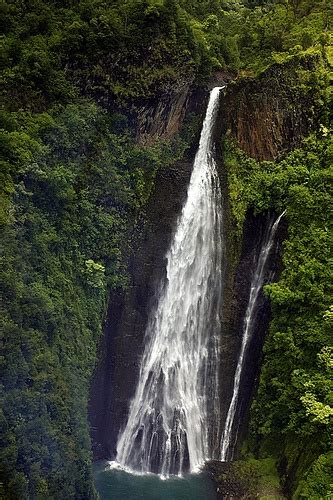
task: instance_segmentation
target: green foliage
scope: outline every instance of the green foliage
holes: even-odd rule
[[[181,2],[182,7],[188,11],[196,20],[197,34],[201,29],[214,68],[226,68],[247,73],[251,72],[255,74],[265,69],[273,62],[283,62],[296,53],[300,53],[315,45],[320,50],[329,45],[329,21],[332,10],[330,3],[326,0],[317,1],[311,0],[301,0],[296,2],[272,1],[250,1],[246,2],[225,0],[209,2],[199,2],[194,0],[189,2]]]
[[[5,95],[8,107],[15,110],[24,107],[40,111],[46,109],[50,102],[68,103],[80,92],[102,100],[108,105],[112,99],[118,102],[138,97],[149,97],[161,92],[168,92],[174,87],[193,81],[195,76],[208,75],[211,66],[205,41],[197,36],[189,16],[175,1],[133,0],[125,2],[116,1],[111,5],[100,0],[75,2],[62,2],[56,7],[46,1],[40,0],[26,4],[12,0],[3,6],[5,35],[3,41],[3,62],[5,69],[3,76],[6,89]]]
[[[92,287],[97,288],[103,288],[104,280],[105,266],[101,265],[103,264],[95,263],[92,259],[88,259],[85,263],[85,270],[87,278],[87,281]]]
[[[332,476],[333,464],[333,451],[320,455],[313,463],[305,475],[305,479],[301,480],[299,485],[293,496],[295,500],[299,498],[305,499],[310,498],[330,498],[333,494]]]
[[[270,209],[279,213],[285,209],[288,223],[288,237],[283,246],[283,272],[278,282],[266,286],[265,290],[271,301],[273,314],[269,335],[265,345],[265,355],[258,394],[252,409],[252,434],[263,440],[280,440],[280,453],[285,442],[292,442],[291,436],[297,436],[306,442],[315,440],[318,446],[311,459],[304,461],[302,472],[296,482],[302,479],[305,490],[308,486],[305,478],[313,460],[329,449],[332,413],[332,387],[331,368],[332,364],[331,331],[332,278],[331,263],[332,234],[330,230],[330,214],[332,210],[331,182],[332,178],[332,142],[330,136],[321,132],[306,139],[301,149],[294,151],[279,163],[267,162],[258,163],[241,152],[232,144],[225,144],[225,157],[228,174],[232,210],[240,233],[247,208],[251,208],[258,212]],[[318,499],[324,487],[322,483],[317,483],[317,491],[311,479],[311,491],[316,491]],[[289,456],[290,465],[298,460]],[[304,448],[300,454],[310,455]]]
[[[106,3],[102,0],[85,0],[78,2],[59,2],[56,6],[45,0],[37,0],[28,4],[12,0],[1,4],[4,34],[2,51],[4,98],[9,109],[29,108],[38,111],[46,110],[50,103],[68,103],[80,93],[98,100],[111,107],[141,97],[147,98],[178,89],[194,81],[205,81],[215,69],[224,69],[257,73],[275,61],[283,61],[291,55],[315,46],[320,50],[329,44],[328,26],[330,7],[328,0],[289,2],[261,2],[255,6],[252,2],[236,2],[216,0],[206,2],[167,0],[131,0]]]
[[[124,126],[119,130],[120,117],[109,115],[95,104],[86,99],[65,106],[58,105],[47,112],[35,114],[22,111],[5,116],[7,125],[1,136],[6,165],[8,184],[4,186],[7,198],[3,216],[0,284],[4,301],[1,317],[1,331],[3,335],[2,414],[3,439],[1,457],[6,498],[93,498],[95,494],[92,486],[90,444],[86,415],[89,384],[96,357],[96,348],[101,332],[108,289],[127,286],[126,257],[130,251],[128,235],[151,191],[156,170],[161,164],[166,165],[183,153],[185,143],[155,145],[149,148],[136,145]]]
[[[245,460],[238,460],[225,465],[227,470],[217,477],[219,485],[219,489],[223,497],[231,496],[241,498],[281,498],[279,480],[274,459],[268,458],[257,460],[253,458],[248,458]]]
[[[28,1],[9,0],[0,4],[2,36],[2,100],[0,145],[3,156],[0,164],[1,290],[4,297],[0,320],[4,346],[1,426],[3,437],[1,459],[5,498],[95,498],[91,475],[90,446],[86,414],[89,381],[96,357],[96,347],[101,331],[108,290],[127,286],[126,259],[131,250],[131,230],[151,193],[157,168],[181,157],[194,129],[194,121],[173,144],[137,145],[125,114],[162,95],[178,92],[194,82],[205,83],[215,69],[256,74],[274,61],[281,63],[307,51],[330,59],[328,22],[330,5],[327,0],[282,2],[215,0],[136,0]],[[258,210],[287,208],[290,236],[285,247],[285,271],[279,283],[267,289],[273,303],[275,315],[259,397],[257,434],[296,432],[299,427],[307,437],[327,426],[329,409],[327,374],[330,354],[327,345],[329,309],[326,286],[328,275],[328,244],[327,217],[329,201],[326,185],[329,178],[327,121],[323,121],[322,142],[313,138],[278,166],[266,161],[260,165],[230,147],[226,148],[232,208],[239,232],[248,206]],[[314,492],[316,477],[326,477],[328,460],[326,454],[310,471],[303,491]],[[319,84],[304,79],[304,86]]]

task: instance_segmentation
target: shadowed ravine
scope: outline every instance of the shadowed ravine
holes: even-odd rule
[[[247,352],[249,344],[254,333],[257,305],[259,294],[263,287],[266,276],[266,264],[275,242],[275,237],[280,221],[284,214],[284,212],[274,221],[271,217],[257,261],[254,266],[254,270],[251,282],[250,292],[246,311],[243,324],[242,339],[234,380],[232,396],[228,410],[220,442],[221,452],[221,461],[229,461],[233,459],[234,448],[233,429],[234,431],[236,413],[239,396],[241,380],[243,373],[244,366],[246,362]]]
[[[156,309],[151,313],[145,335],[145,348],[141,363],[138,385],[129,409],[128,420],[118,439],[116,459],[120,464],[142,472],[151,471],[166,475],[196,470],[207,459],[212,457],[211,433],[218,433],[219,408],[218,393],[218,374],[221,296],[222,292],[222,249],[221,232],[222,216],[221,193],[213,151],[212,135],[218,108],[220,87],[212,90],[201,134],[199,147],[194,163],[186,200],[167,256],[167,280],[161,284]]]

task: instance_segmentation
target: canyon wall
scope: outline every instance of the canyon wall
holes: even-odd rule
[[[222,104],[224,111],[223,121],[225,135],[236,140],[240,148],[250,156],[258,160],[274,160],[280,158],[288,152],[300,146],[302,138],[306,137],[316,125],[318,120],[318,108],[316,101],[319,97],[315,74],[318,61],[318,56],[294,59],[287,63],[274,65],[256,78],[246,78],[240,79],[230,84]]]
[[[129,258],[128,269],[130,276],[130,285],[126,290],[111,295],[100,350],[99,360],[92,383],[89,411],[92,432],[93,450],[95,458],[109,458],[115,456],[117,439],[119,430],[126,420],[129,403],[135,391],[143,346],[143,340],[149,312],[154,305],[155,293],[165,273],[165,257],[175,225],[185,199],[193,162],[199,138],[198,129],[184,158],[172,166],[160,169],[155,180],[153,193],[144,214],[135,231],[135,249]],[[184,118],[194,114],[199,117],[202,123],[209,92],[201,90],[187,90],[184,94],[165,97],[159,102],[139,108],[134,119],[137,132],[138,140],[146,143],[161,138],[170,139],[181,128]]]
[[[289,152],[301,145],[302,139],[318,126],[319,114],[317,103],[320,98],[320,88],[314,81],[319,58],[315,57],[294,59],[287,63],[274,65],[256,78],[243,78],[229,84],[221,100],[219,127],[217,131],[216,145],[220,146],[219,155],[220,173],[224,190],[225,229],[227,256],[226,290],[221,361],[221,426],[223,427],[232,393],[232,386],[240,345],[244,316],[250,292],[251,272],[261,245],[269,214],[263,213],[256,215],[249,211],[244,221],[242,239],[237,234],[236,223],[231,214],[228,187],[228,171],[223,159],[224,153],[220,137],[235,141],[238,147],[249,156],[259,161],[281,159]],[[269,302],[262,292],[259,298],[259,305],[254,328],[254,333],[249,349],[244,369],[236,418],[240,423],[234,434],[234,447],[235,457],[239,456],[240,447],[247,433],[250,405],[258,384],[262,359],[262,350],[271,315]],[[287,237],[287,224],[283,219],[276,235],[276,247],[267,265],[266,276],[274,281],[278,279],[281,268],[282,241]]]
[[[315,61],[309,60],[303,62],[275,65],[257,79],[241,79],[229,85],[221,99],[220,111],[215,133],[215,144],[224,205],[224,237],[226,244],[226,255],[223,263],[224,281],[224,296],[222,312],[220,386],[222,430],[232,393],[233,382],[240,346],[243,320],[249,295],[252,269],[260,248],[267,223],[268,214],[255,215],[249,211],[245,220],[242,239],[237,236],[229,205],[228,176],[223,160],[222,136],[234,139],[242,150],[259,161],[279,158],[299,145],[302,138],[309,133],[317,120],[315,103],[317,96],[311,85],[303,86],[303,92],[298,91],[302,82],[308,82]],[[95,459],[114,457],[118,433],[127,416],[129,402],[135,390],[143,347],[143,340],[148,314],[154,304],[156,289],[165,272],[165,256],[176,221],[184,201],[199,137],[199,129],[184,159],[158,172],[153,193],[143,217],[136,230],[136,247],[129,259],[130,286],[125,291],[111,294],[100,351],[99,360],[92,383],[89,411],[94,455]],[[193,113],[203,118],[208,96],[208,91],[188,89],[163,98],[159,101],[137,108],[132,117],[138,140],[144,143],[152,143],[158,138],[169,138],[178,133],[185,118]],[[237,413],[240,424],[235,437],[235,456],[246,433],[249,408],[260,370],[262,348],[270,317],[269,301],[261,293],[254,336],[249,349]],[[277,236],[277,246],[267,267],[267,277],[277,277],[280,269],[280,251],[287,229],[282,223]],[[215,457],[220,451],[216,442]]]

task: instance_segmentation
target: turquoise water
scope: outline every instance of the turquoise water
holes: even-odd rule
[[[121,470],[111,469],[106,461],[94,464],[94,471],[95,485],[100,495],[101,500],[138,500],[142,499],[147,500],[217,500],[215,484],[204,474],[187,475],[182,478],[176,477],[170,479],[164,480],[154,474],[144,475],[133,475]]]

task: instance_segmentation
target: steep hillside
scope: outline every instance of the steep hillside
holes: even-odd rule
[[[10,0],[1,4],[3,81],[1,119],[0,223],[1,227],[1,332],[3,336],[1,483],[4,498],[96,498],[91,469],[92,454],[87,413],[89,390],[101,343],[101,336],[115,298],[124,297],[132,285],[134,252],[147,233],[147,212],[166,177],[176,190],[182,164],[188,172],[197,139],[207,88],[215,81],[233,81],[224,101],[225,116],[221,122],[227,137],[223,150],[230,200],[230,225],[237,228],[231,236],[236,263],[246,211],[288,210],[289,236],[284,248],[284,269],[280,283],[268,288],[274,314],[259,391],[253,411],[251,436],[263,449],[273,438],[282,443],[278,451],[282,474],[288,473],[289,489],[302,488],[305,495],[326,494],[328,397],[327,388],[328,347],[326,330],[331,317],[326,290],[328,189],[328,105],[325,96],[329,34],[329,1],[256,2],[156,0],[101,1]],[[303,443],[316,439],[318,448],[304,455],[297,442],[300,428]],[[179,206],[183,195],[180,189],[175,196]],[[280,164],[264,161],[282,159]]]
[[[287,233],[282,249],[282,273],[277,283],[266,286],[265,291],[271,303],[272,319],[265,345],[258,392],[250,413],[250,431],[242,456],[249,459],[249,468],[252,456],[262,459],[275,458],[286,494],[295,498],[322,498],[330,491],[330,473],[332,462],[330,434],[332,410],[330,405],[331,381],[329,370],[331,351],[331,281],[330,260],[332,241],[329,229],[332,200],[330,185],[332,160],[332,148],[327,111],[329,106],[327,63],[319,55],[310,52],[280,65],[273,66],[256,80],[241,81],[229,86],[225,99],[224,129],[226,133],[222,150],[223,160],[227,173],[235,242],[241,238],[243,225],[249,210],[259,214],[267,210],[286,211]]]

